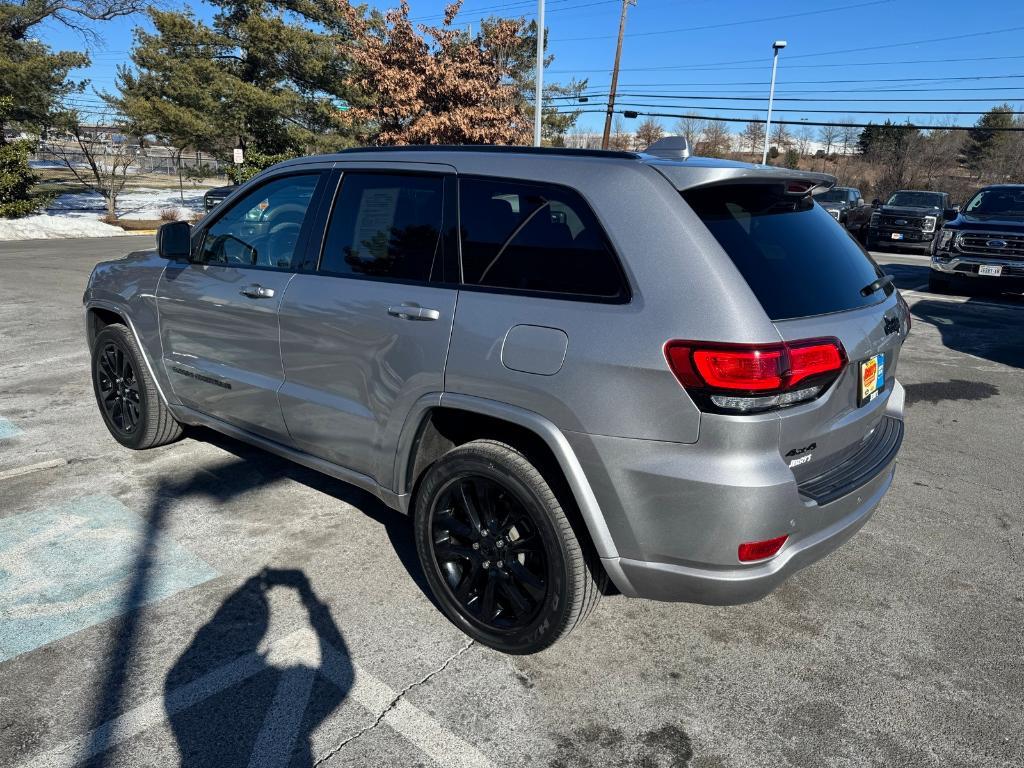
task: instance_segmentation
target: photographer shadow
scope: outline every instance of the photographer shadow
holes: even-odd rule
[[[165,709],[180,752],[180,765],[184,768],[242,767],[251,766],[310,768],[315,763],[309,736],[340,705],[350,690],[354,674],[344,640],[326,605],[320,601],[303,571],[266,569],[246,581],[226,599],[209,622],[200,629],[165,678]],[[302,604],[308,623],[300,622],[291,634],[271,640],[268,636],[271,614],[270,592],[285,589]]]

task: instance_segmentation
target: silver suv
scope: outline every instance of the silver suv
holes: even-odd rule
[[[911,319],[891,281],[811,195],[835,182],[831,176],[697,158],[675,160],[635,153],[476,147],[361,150],[295,160],[273,167],[237,190],[196,225],[165,224],[155,248],[96,266],[84,295],[96,401],[112,436],[129,449],[149,448],[178,439],[185,424],[210,427],[370,491],[391,507],[412,516],[421,564],[440,607],[468,635],[503,652],[530,653],[546,647],[583,621],[612,583],[624,595],[715,604],[750,602],[843,543],[863,525],[890,485],[903,432],[903,389],[893,376]]]

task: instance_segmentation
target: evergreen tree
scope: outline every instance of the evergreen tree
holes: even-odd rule
[[[134,68],[118,68],[118,93],[104,98],[130,121],[136,133],[154,133],[181,147],[188,147],[227,157],[234,147],[270,155],[310,153],[340,148],[352,142],[340,116],[351,96],[346,86],[348,63],[345,53],[350,38],[334,0],[210,0],[217,12],[209,26],[190,13],[150,9],[148,13],[155,32],[137,29],[132,57]]]
[[[45,197],[32,195],[32,187],[39,180],[28,165],[28,158],[32,143],[25,141],[5,142],[0,132],[0,218],[11,218],[23,216],[33,213],[47,201]],[[4,121],[13,109],[13,100],[9,97],[0,97],[0,124]]]
[[[1008,131],[1000,130],[1015,127],[1014,109],[1007,103],[990,110],[979,118],[975,126],[969,133],[959,160],[961,164],[979,173],[984,172],[994,159],[1000,156],[1005,146],[1013,141]]]

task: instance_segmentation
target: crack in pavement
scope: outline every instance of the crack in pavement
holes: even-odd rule
[[[384,721],[388,714],[394,710],[410,691],[424,684],[447,669],[449,665],[469,650],[476,642],[471,639],[459,649],[446,659],[443,663],[420,679],[411,683],[401,690],[377,716],[372,723],[362,728],[342,741],[314,763],[314,767],[319,766],[335,756],[351,743],[370,731],[374,730]]]

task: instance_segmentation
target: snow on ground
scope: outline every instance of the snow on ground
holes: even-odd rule
[[[0,219],[0,240],[47,239],[51,238],[96,237],[130,234],[119,227],[105,224],[98,219],[106,213],[105,200],[97,193],[63,193],[53,201],[45,213],[18,219]],[[184,191],[184,203],[177,189],[161,189],[140,188],[127,190],[120,195],[118,201],[119,218],[130,220],[160,220],[163,209],[174,208],[180,219],[189,219],[194,213],[202,211],[205,189],[192,189]]]
[[[108,225],[95,218],[77,217],[61,215],[40,214],[16,219],[0,219],[0,241],[13,240],[116,236],[131,234],[119,227]]]
[[[187,219],[195,212],[203,210],[203,197],[205,189],[189,189],[184,191],[184,203],[177,189],[162,189],[138,188],[124,191],[118,198],[118,210],[119,218],[133,220],[145,219],[150,220],[160,219],[162,210],[170,208],[176,209],[180,219]],[[105,201],[99,194],[91,192],[61,194],[49,207],[48,212],[58,215],[80,217],[94,217],[105,214],[106,209]]]

